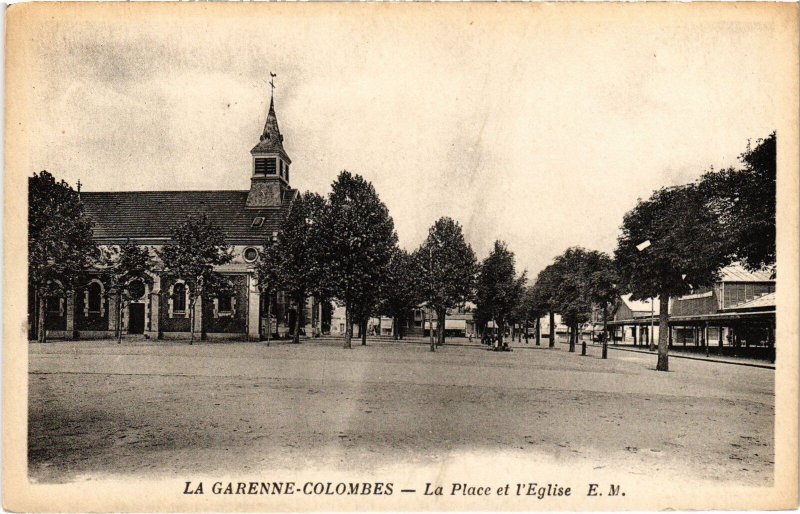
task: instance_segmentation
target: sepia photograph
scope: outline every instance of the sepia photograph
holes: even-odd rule
[[[798,6],[791,4],[200,4],[30,3],[10,6],[6,26],[4,309],[4,508],[39,511],[360,511],[722,509],[797,508],[798,270]]]

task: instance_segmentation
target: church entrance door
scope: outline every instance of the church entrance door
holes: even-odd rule
[[[144,334],[144,303],[133,303],[129,305],[129,319],[128,334]]]

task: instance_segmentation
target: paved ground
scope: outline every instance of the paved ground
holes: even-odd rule
[[[306,342],[302,345],[245,343],[188,344],[139,340],[123,342],[61,342],[30,346],[29,443],[30,476],[37,481],[61,481],[108,474],[253,471],[275,468],[300,469],[309,465],[365,469],[390,462],[434,462],[456,452],[501,451],[529,458],[621,469],[646,476],[684,477],[758,485],[771,484],[773,464],[774,370],[681,359],[671,361],[671,373],[654,372],[655,356],[630,352],[611,352],[608,360],[599,359],[599,347],[590,347],[588,357],[568,353],[565,347],[549,349],[523,345],[510,353],[493,353],[478,345],[447,346],[432,354],[424,343],[374,342],[345,351],[338,340]]]

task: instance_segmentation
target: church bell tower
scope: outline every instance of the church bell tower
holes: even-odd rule
[[[284,195],[289,188],[289,171],[291,160],[282,145],[283,137],[280,133],[274,106],[274,98],[271,97],[269,110],[264,128],[259,141],[251,150],[252,162],[251,186],[246,203],[246,207],[255,208],[278,206],[282,204]],[[271,80],[270,84],[275,88]]]

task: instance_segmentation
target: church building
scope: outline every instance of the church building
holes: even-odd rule
[[[256,145],[251,149],[250,190],[102,192],[83,192],[80,196],[86,212],[94,221],[94,239],[98,245],[118,245],[128,241],[155,249],[169,244],[173,229],[191,216],[206,215],[225,236],[233,251],[233,261],[216,269],[234,284],[234,293],[228,297],[198,299],[195,306],[195,331],[207,337],[256,340],[264,336],[269,325],[273,333],[284,334],[293,323],[298,310],[279,293],[272,296],[272,323],[266,323],[267,300],[258,288],[254,268],[261,247],[276,239],[286,215],[298,193],[290,184],[291,160],[284,147],[272,99],[264,128]],[[190,329],[189,292],[183,280],[160,276],[156,270],[147,283],[133,284],[130,289],[140,296],[123,308],[120,320],[123,334],[145,334],[152,338],[188,338]],[[78,289],[46,300],[46,325],[49,337],[72,339],[105,338],[112,337],[116,326],[115,298],[107,293],[108,281],[99,273]],[[306,331],[320,329],[321,309],[310,300],[305,307]]]

